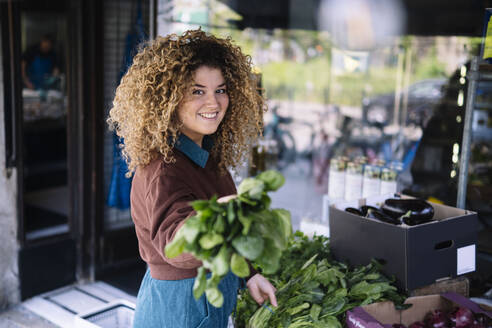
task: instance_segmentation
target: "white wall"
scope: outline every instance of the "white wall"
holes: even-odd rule
[[[20,293],[18,275],[18,253],[17,230],[17,218],[16,197],[17,193],[16,178],[16,170],[14,169],[8,172],[5,165],[5,154],[4,99],[4,91],[3,68],[0,64],[0,310],[5,308],[12,304],[18,303],[20,299]],[[2,62],[2,54],[0,50],[0,63]]]

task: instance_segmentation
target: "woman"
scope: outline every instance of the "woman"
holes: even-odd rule
[[[251,60],[227,39],[219,39],[200,30],[192,30],[180,36],[172,35],[152,41],[138,53],[116,92],[108,123],[124,140],[123,153],[128,163],[129,176],[134,172],[131,194],[131,212],[139,243],[140,256],[149,265],[138,294],[133,327],[227,327],[228,317],[235,308],[239,279],[230,272],[218,286],[224,295],[224,305],[220,308],[211,307],[204,296],[195,301],[192,292],[194,281],[201,263],[190,254],[183,254],[173,259],[165,258],[164,246],[171,241],[186,219],[194,214],[189,202],[199,199],[209,199],[215,194],[224,202],[237,191],[227,168],[236,168],[244,161],[251,144],[260,132],[264,101],[256,90],[256,83],[251,72]],[[247,286],[253,298],[261,305],[267,298],[276,307],[275,289],[263,276],[253,271],[253,275],[247,281]]]

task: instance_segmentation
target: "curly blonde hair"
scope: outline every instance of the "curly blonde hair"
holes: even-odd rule
[[[231,38],[221,39],[197,29],[188,31],[180,36],[173,34],[147,42],[135,56],[132,64],[118,86],[107,123],[125,142],[120,145],[129,170],[126,176],[130,177],[137,167],[146,165],[160,154],[166,163],[174,162],[172,151],[182,125],[178,117],[177,111],[193,81],[193,74],[199,67],[204,66],[220,69],[225,80],[229,101],[229,105],[224,118],[216,132],[211,136],[215,142],[210,155],[216,159],[222,172],[227,168],[236,168],[245,160],[251,145],[261,134],[263,112],[266,108],[266,104],[261,94],[257,89],[257,79],[252,72],[251,58],[241,52],[241,49],[233,44]]]

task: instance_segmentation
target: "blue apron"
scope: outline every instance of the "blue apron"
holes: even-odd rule
[[[195,278],[184,279],[180,280],[158,280],[151,277],[149,269],[147,271],[143,279],[138,293],[133,326],[135,328],[227,328],[229,315],[233,312],[236,307],[237,295],[239,286],[239,278],[230,271],[219,284],[219,288],[224,296],[224,302],[222,308],[216,308],[209,303],[206,299],[205,294],[197,300],[194,299],[193,292],[193,286]]]

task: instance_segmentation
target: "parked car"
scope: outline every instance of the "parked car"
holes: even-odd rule
[[[408,95],[408,102],[406,124],[415,124],[423,128],[432,114],[433,108],[439,101],[443,94],[443,88],[446,82],[446,79],[427,79],[415,83],[409,86]],[[389,93],[363,98],[362,104],[363,114],[363,120],[369,124],[385,125],[393,122],[394,114],[394,110],[395,92]],[[403,93],[401,99],[401,105],[403,102]]]

